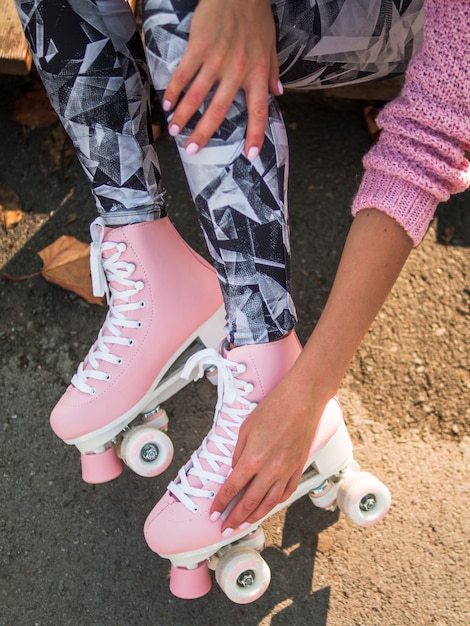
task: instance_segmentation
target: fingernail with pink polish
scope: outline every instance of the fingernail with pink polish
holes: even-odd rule
[[[169,134],[173,137],[179,134],[180,130],[181,130],[179,126],[175,124],[171,124],[168,129]]]
[[[167,112],[171,110],[172,106],[171,102],[167,99],[164,99],[162,105],[163,110]]]
[[[210,516],[210,520],[213,522],[217,521],[220,517],[221,513],[217,511],[214,511]]]
[[[199,148],[198,144],[192,142],[186,146],[185,149],[186,153],[191,156],[197,153],[199,149]]]
[[[277,85],[279,93],[281,96],[284,92],[284,89],[282,84],[281,81],[278,81]]]
[[[252,164],[258,156],[259,152],[258,148],[256,147],[251,147],[248,151],[247,156],[248,159]]]
[[[228,528],[224,530],[222,534],[223,537],[226,538],[232,535],[234,531],[232,528]]]
[[[250,527],[252,525],[248,522],[244,522],[246,523],[242,523],[239,527],[240,530],[243,531]]]

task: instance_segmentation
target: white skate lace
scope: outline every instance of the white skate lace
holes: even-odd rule
[[[205,487],[209,481],[221,484],[225,482],[232,464],[232,454],[238,438],[239,429],[247,415],[257,406],[245,397],[253,391],[253,385],[237,378],[246,371],[246,366],[222,357],[215,349],[205,349],[194,355],[187,362],[182,372],[183,377],[188,378],[197,366],[198,370],[195,380],[202,377],[207,366],[215,365],[218,371],[217,400],[212,428],[198,449],[192,455],[188,463],[179,470],[177,478],[168,485],[168,490],[190,511],[197,512],[198,506],[191,498],[198,497],[214,498],[215,492]],[[225,471],[221,471],[225,465]]]
[[[104,323],[95,342],[90,349],[86,358],[79,366],[71,381],[74,386],[82,392],[92,395],[96,393],[96,389],[88,383],[89,379],[100,380],[110,380],[110,374],[100,369],[102,362],[118,365],[122,364],[122,358],[112,353],[112,345],[132,345],[134,340],[121,334],[123,328],[137,328],[141,327],[141,322],[127,319],[127,312],[145,307],[145,301],[130,302],[131,298],[145,287],[143,282],[129,279],[135,270],[135,265],[120,259],[121,255],[126,249],[126,243],[103,242],[105,231],[105,224],[102,218],[97,218],[91,225],[90,230],[92,241],[90,252],[90,262],[94,296],[99,297],[105,295],[109,309]]]

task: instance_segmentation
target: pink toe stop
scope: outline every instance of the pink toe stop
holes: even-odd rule
[[[122,471],[122,465],[117,456],[114,446],[111,446],[101,453],[95,454],[81,454],[82,477],[85,482],[92,484],[104,483],[112,480],[118,477]]]
[[[189,569],[182,567],[171,566],[170,579],[170,590],[173,595],[182,599],[195,599],[203,596],[210,591],[212,584],[207,562],[205,561],[198,565],[196,569]]]

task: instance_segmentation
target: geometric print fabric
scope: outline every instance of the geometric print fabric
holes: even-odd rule
[[[51,101],[73,143],[90,184],[97,208],[110,226],[157,218],[165,214],[160,168],[150,131],[149,75],[160,96],[186,48],[190,23],[196,0],[143,0],[143,27],[146,45],[145,56],[132,14],[124,0],[15,0],[33,57]],[[295,311],[290,292],[290,257],[287,196],[288,150],[286,133],[277,102],[271,97],[264,144],[259,156],[252,165],[243,154],[247,115],[244,93],[238,93],[225,120],[206,147],[190,158],[182,147],[200,116],[200,111],[175,140],[209,250],[219,276],[227,312],[227,337],[236,345],[274,340],[292,329],[295,323]],[[420,43],[423,18],[421,0],[275,0],[271,2],[276,28],[281,79],[285,87],[312,89],[368,81],[403,73]]]

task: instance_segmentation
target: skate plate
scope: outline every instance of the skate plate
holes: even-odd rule
[[[310,458],[295,492],[286,500],[278,505],[259,521],[242,531],[238,530],[228,538],[224,538],[212,545],[178,554],[159,555],[171,561],[170,591],[176,596],[188,599],[199,597],[209,591],[207,569],[213,570],[218,584],[232,601],[242,604],[251,602],[259,598],[268,588],[270,579],[269,568],[259,553],[264,549],[264,536],[260,524],[270,517],[307,494],[315,506],[332,511],[338,508],[354,522],[363,527],[371,526],[382,520],[390,507],[391,497],[388,488],[372,474],[361,472],[353,456],[353,448],[341,414],[336,412],[333,419],[324,420],[320,422],[312,447]],[[226,511],[221,517],[226,519],[230,511]],[[235,501],[229,508],[233,508]]]

